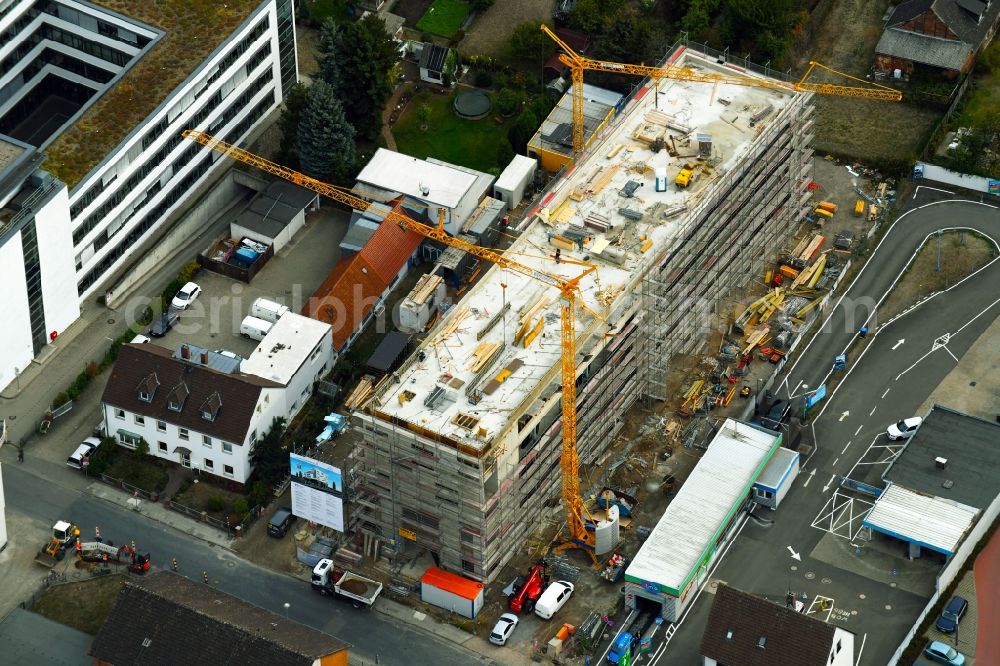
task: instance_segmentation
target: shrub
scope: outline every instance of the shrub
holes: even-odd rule
[[[53,400],[52,405],[53,408],[57,408],[69,402],[70,398],[65,391],[64,391],[57,394]]]
[[[493,74],[489,71],[479,69],[476,73],[474,81],[476,87],[485,88],[490,88],[493,84]]]
[[[233,510],[239,517],[241,521],[246,517],[249,512],[249,506],[247,500],[244,498],[240,498],[235,500],[233,504]]]
[[[222,496],[214,495],[207,499],[205,504],[206,508],[209,512],[216,512],[223,511],[226,507],[226,502]]]
[[[87,363],[84,371],[91,379],[95,377],[100,374],[100,370],[99,365],[92,361]]]
[[[506,117],[512,116],[518,109],[522,100],[521,95],[516,91],[509,88],[503,88],[497,93],[495,101],[497,110],[500,114]]]
[[[252,485],[249,495],[250,499],[255,506],[263,506],[267,505],[270,499],[271,493],[269,486],[264,481],[255,481]]]
[[[200,272],[201,268],[197,261],[192,260],[184,265],[180,271],[178,276],[178,280],[183,283],[186,283],[190,281]]]

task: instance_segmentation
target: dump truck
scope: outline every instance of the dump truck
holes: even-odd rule
[[[695,165],[690,163],[685,163],[675,178],[675,185],[679,188],[687,188],[694,178]]]
[[[53,532],[48,542],[44,545],[36,556],[35,562],[49,568],[53,567],[64,558],[66,549],[74,546],[80,534],[78,527],[66,521],[57,521],[53,526]]]
[[[356,608],[371,608],[382,590],[384,584],[336,567],[331,559],[321,559],[314,567],[311,579],[311,584],[314,591],[350,602]]]

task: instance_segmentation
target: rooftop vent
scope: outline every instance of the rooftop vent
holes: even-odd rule
[[[421,182],[419,185],[419,189],[422,195],[426,197],[427,196],[429,196],[430,192],[430,188],[425,184]]]
[[[949,479],[947,479],[942,483],[942,487],[945,489],[951,489],[954,485],[954,481]]]
[[[935,464],[936,468],[943,470],[947,468],[948,461],[946,458],[940,457],[935,457]]]

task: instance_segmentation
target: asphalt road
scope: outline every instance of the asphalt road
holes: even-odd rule
[[[3,468],[7,509],[49,525],[55,516],[71,516],[88,538],[94,526],[100,526],[105,539],[120,543],[133,538],[141,550],[150,552],[154,567],[167,567],[172,556],[178,559],[179,573],[201,582],[203,571],[207,571],[213,587],[279,614],[285,613],[284,603],[290,604],[287,613],[289,618],[338,637],[352,645],[351,654],[375,663],[377,654],[380,664],[440,664],[450,666],[492,662],[470,651],[376,612],[356,610],[350,605],[314,593],[306,583],[257,566],[241,559],[225,549],[203,542],[172,528],[79,491],[67,489],[17,466],[6,464]]]
[[[867,321],[871,330],[861,356],[849,368],[812,425],[817,446],[777,512],[757,511],[774,524],[749,520],[712,576],[741,589],[782,601],[788,588],[813,600],[819,594],[833,599],[831,621],[856,633],[855,653],[859,665],[881,666],[887,662],[930,596],[908,592],[894,582],[883,560],[852,548],[848,536],[860,528],[860,517],[844,521],[838,537],[812,524],[829,509],[838,476],[876,481],[885,467],[871,462],[887,461],[893,452],[884,433],[886,426],[914,413],[1000,311],[1000,261],[994,261],[967,279],[890,322]],[[830,313],[818,334],[787,372],[776,393],[793,400],[793,413],[800,408],[805,383],[812,390],[829,379],[835,354],[842,353],[855,341],[857,331],[891,290],[924,240],[939,229],[963,227],[988,236],[1000,245],[1000,211],[970,202],[937,202],[911,210],[895,222],[852,285]],[[712,596],[706,594],[685,618],[666,651],[653,664],[695,663]],[[913,589],[933,580],[934,571],[904,564],[898,575],[913,576]]]

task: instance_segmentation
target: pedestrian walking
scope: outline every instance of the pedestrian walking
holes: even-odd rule
[[[177,572],[178,568],[178,565],[177,558],[173,557],[171,561],[173,571]]]
[[[95,541],[101,544],[102,540],[99,526],[95,526]]]
[[[210,583],[209,582],[209,576],[207,572],[208,571],[203,571],[203,582],[206,584]]]

